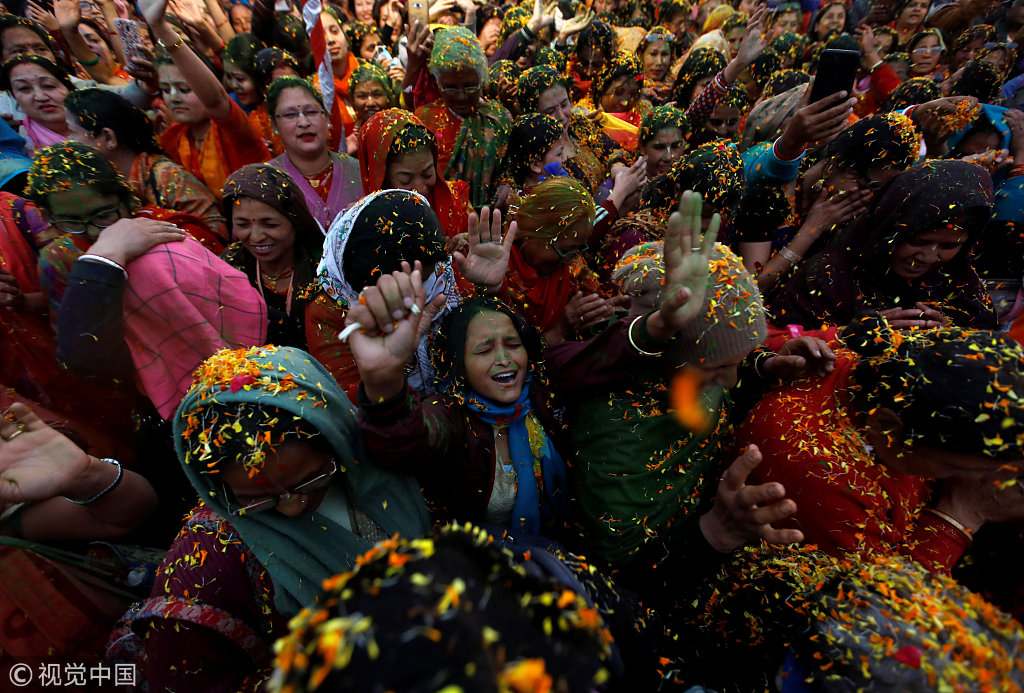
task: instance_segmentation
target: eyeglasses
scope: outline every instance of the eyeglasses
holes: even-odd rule
[[[311,108],[298,111],[288,111],[275,115],[275,118],[288,122],[296,122],[300,116],[304,116],[308,120],[312,121],[324,115],[324,110],[319,108]]]
[[[233,507],[231,502],[234,498],[222,481],[222,487],[226,501],[226,506],[230,514],[238,516],[250,513],[262,512],[274,508],[282,502],[297,500],[295,496],[305,496],[328,486],[332,477],[338,470],[335,458],[330,458],[331,470],[321,474],[279,494],[272,494],[245,506]]]
[[[439,86],[439,89],[442,94],[450,96],[462,95],[469,96],[476,96],[481,90],[481,85],[470,85],[472,86],[458,87],[447,87]]]
[[[559,256],[560,260],[563,264],[569,264],[574,259],[589,250],[589,246],[585,245],[577,249],[569,251],[564,251],[558,248],[553,242],[549,242],[548,246]]]
[[[1007,42],[1003,43],[999,42],[988,42],[984,44],[984,48],[988,50],[999,49],[1016,50],[1017,46],[1017,42]]]
[[[116,207],[109,207],[98,211],[87,219],[61,219],[49,217],[49,221],[52,226],[62,232],[74,235],[84,234],[90,227],[94,227],[102,231],[123,218],[122,206],[120,202]]]
[[[912,55],[927,55],[940,53],[943,50],[941,46],[931,46],[933,47],[921,48],[917,48],[911,51]]]

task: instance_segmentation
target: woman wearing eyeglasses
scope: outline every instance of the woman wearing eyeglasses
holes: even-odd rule
[[[511,254],[506,282],[513,303],[533,326],[543,334],[548,343],[557,343],[573,337],[579,332],[599,324],[612,315],[612,305],[606,300],[596,275],[587,266],[582,256],[593,232],[596,210],[593,198],[580,182],[572,178],[558,176],[544,181],[535,186],[519,207],[515,217],[518,228],[518,235]]]
[[[258,690],[273,668],[273,643],[287,631],[288,620],[321,597],[323,580],[352,568],[357,557],[394,534],[413,539],[430,532],[426,508],[415,479],[399,477],[370,464],[363,451],[354,409],[323,366],[305,352],[291,348],[268,347],[220,352],[206,360],[173,419],[175,448],[183,470],[204,504],[192,512],[162,565],[149,599],[131,614],[131,627],[140,639],[145,662],[141,675],[153,690]]]
[[[64,142],[41,150],[31,169],[26,196],[39,207],[53,227],[64,233],[40,251],[39,264],[40,281],[56,320],[58,361],[73,375],[130,390],[135,385],[164,420],[170,417],[191,383],[192,371],[208,356],[222,348],[264,344],[268,321],[264,301],[245,275],[226,264],[186,232],[199,224],[193,216],[156,208],[135,208],[132,192],[110,162],[95,149],[76,142]]]
[[[908,51],[911,57],[911,64],[910,68],[911,76],[920,77],[929,77],[940,81],[944,78],[946,71],[944,63],[945,45],[940,32],[934,28],[921,32],[914,37],[908,46]]]
[[[438,166],[448,180],[464,180],[468,182],[470,204],[477,209],[490,203],[497,180],[498,168],[507,146],[512,119],[507,109],[499,103],[481,98],[488,79],[488,63],[476,36],[463,27],[442,28],[435,36],[429,67],[441,91],[441,98],[416,110],[416,116],[434,133],[438,143]]]
[[[338,214],[361,196],[358,161],[350,156],[333,153],[328,147],[328,116],[320,95],[307,80],[286,75],[274,81],[267,92],[267,107],[276,133],[285,145],[285,152],[269,162],[293,178],[301,190],[307,206],[325,234]]]

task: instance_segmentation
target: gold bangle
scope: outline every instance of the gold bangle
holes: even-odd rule
[[[632,333],[634,327],[638,321],[646,317],[645,315],[640,315],[632,321],[627,329],[627,336],[630,344],[640,355],[652,357],[661,356],[663,352],[651,352],[640,348],[634,340]]]
[[[925,508],[925,511],[945,521],[949,524],[953,526],[958,530],[965,535],[968,540],[972,540],[973,538],[971,531],[956,519],[946,513],[935,508]]]
[[[158,45],[165,50],[170,53],[172,53],[184,46],[184,42],[180,35],[175,33],[176,38],[176,42],[169,46],[167,45],[160,39],[157,40]]]

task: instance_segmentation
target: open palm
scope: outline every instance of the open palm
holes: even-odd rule
[[[89,459],[86,453],[66,437],[46,424],[25,405],[20,403],[12,406],[0,430],[0,476],[0,503],[21,503],[45,500],[61,494],[66,487],[88,467]]]
[[[468,227],[468,252],[465,256],[457,251],[453,256],[463,276],[474,285],[489,287],[497,287],[503,283],[507,269],[512,246],[518,226],[513,222],[503,240],[501,235],[502,219],[501,212],[496,209],[492,212],[488,207],[483,207],[479,217],[474,213],[470,215]]]
[[[717,213],[713,216],[707,233],[702,235],[702,199],[699,193],[687,191],[682,195],[678,211],[670,217],[665,239],[664,259],[665,263],[665,277],[663,281],[662,302],[659,312],[665,325],[675,332],[696,318],[703,306],[709,275],[709,261],[714,248],[721,220]]]

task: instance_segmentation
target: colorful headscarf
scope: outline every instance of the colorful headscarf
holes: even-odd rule
[[[785,92],[767,99],[756,105],[748,115],[743,129],[739,146],[741,150],[745,151],[757,144],[764,142],[772,142],[780,136],[789,120],[799,108],[808,87],[806,83],[792,88]]]
[[[229,464],[241,464],[255,473],[265,463],[259,445],[270,433],[273,440],[307,439],[311,432],[323,436],[329,444],[338,467],[336,486],[344,487],[351,509],[367,516],[386,533],[415,537],[429,533],[429,519],[417,482],[373,467],[363,453],[356,411],[328,371],[308,353],[294,348],[269,346],[218,352],[204,362],[196,372],[194,382],[173,418],[175,448],[186,475],[207,507],[230,521],[273,579],[275,605],[284,615],[293,615],[320,596],[324,579],[354,565],[357,557],[373,544],[319,510],[301,518],[289,518],[273,511],[231,516],[220,472]],[[222,445],[234,456],[225,459],[219,452]]]
[[[382,67],[376,63],[371,61],[360,61],[357,67],[353,70],[349,80],[349,93],[353,94],[357,85],[367,82],[374,81],[381,85],[384,89],[388,99],[389,107],[396,107],[398,100],[391,79]]]

